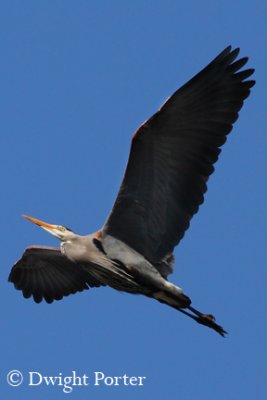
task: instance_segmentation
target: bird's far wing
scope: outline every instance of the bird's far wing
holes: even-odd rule
[[[162,258],[173,251],[174,246],[178,244],[188,227],[190,219],[197,212],[207,188],[206,183],[209,176],[214,170],[213,164],[217,161],[220,149],[238,116],[238,113],[255,82],[247,79],[255,71],[251,69],[239,71],[247,62],[249,58],[242,58],[236,61],[240,49],[231,50],[230,45],[221,53],[204,69],[171,96],[156,114],[154,115],[139,128],[133,138],[126,172],[115,203],[104,227],[104,233],[116,237],[143,255],[153,263],[160,263]]]
[[[48,304],[55,300],[59,300],[68,295],[88,289],[90,287],[97,287],[102,285],[99,282],[83,269],[81,265],[73,263],[56,248],[46,247],[35,247],[33,246],[26,249],[22,257],[13,267],[10,273],[8,280],[14,284],[15,288],[22,291],[25,298],[33,296],[34,301],[38,303],[45,299]]]

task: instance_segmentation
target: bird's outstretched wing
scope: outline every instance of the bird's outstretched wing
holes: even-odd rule
[[[240,49],[231,50],[230,45],[221,53],[204,69],[172,95],[155,115],[154,115],[139,128],[133,138],[128,163],[123,181],[113,208],[104,227],[104,233],[109,234],[119,239],[146,257],[150,262],[159,263],[165,256],[173,251],[174,246],[178,244],[188,227],[190,219],[197,212],[207,188],[207,179],[214,169],[213,164],[217,161],[221,147],[226,140],[226,136],[231,130],[245,99],[255,82],[247,79],[255,71],[251,69],[239,71],[247,62],[249,58],[242,58],[236,61]]]
[[[87,272],[83,269],[81,265],[73,263],[56,248],[46,247],[28,247],[25,251],[22,257],[13,267],[10,273],[8,280],[13,283],[16,289],[22,290],[25,298],[33,297],[38,304],[43,298],[48,304],[55,300],[59,300],[66,296],[94,287],[98,287],[102,285]]]

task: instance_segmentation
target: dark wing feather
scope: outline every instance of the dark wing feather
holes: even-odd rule
[[[193,215],[197,212],[207,188],[206,183],[209,176],[214,170],[213,164],[217,161],[221,147],[226,140],[226,135],[232,130],[232,125],[238,117],[238,113],[255,82],[251,80],[243,81],[254,72],[253,68],[238,72],[247,62],[248,58],[242,58],[234,62],[240,49],[231,50],[229,46],[204,69],[169,98],[159,111],[140,127],[134,136],[126,171],[119,193],[110,215],[104,227],[104,232],[121,240],[154,263],[159,263],[166,255],[170,254],[183,236]]]
[[[79,264],[74,263],[62,254],[59,249],[55,248],[39,247],[28,247],[25,251],[22,257],[13,267],[10,273],[8,280],[14,284],[15,288],[22,291],[25,298],[33,297],[36,303],[40,303],[44,298],[49,304],[54,300],[60,300],[65,296],[89,289],[89,287],[98,287],[102,284],[93,277]]]

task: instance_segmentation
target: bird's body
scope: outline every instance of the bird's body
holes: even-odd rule
[[[192,318],[198,322],[215,330],[223,336],[225,332],[222,327],[216,324],[213,316],[201,313],[191,306],[191,300],[183,293],[182,289],[168,281],[168,276],[173,270],[174,259],[173,254],[174,247],[179,243],[189,225],[191,219],[203,201],[209,176],[214,170],[213,164],[217,161],[220,149],[238,116],[238,113],[255,82],[247,79],[254,71],[251,69],[240,71],[249,59],[243,58],[235,61],[239,50],[228,47],[214,59],[211,63],[167,100],[160,110],[139,128],[133,138],[129,160],[120,190],[112,210],[104,226],[97,232],[82,237],[68,229],[59,225],[51,225],[31,217],[25,217],[61,239],[61,249],[34,247],[27,248],[21,259],[14,266],[9,277],[17,289],[22,290],[25,297],[33,296],[35,301],[39,302],[43,299],[50,303],[72,293],[93,287],[108,285],[114,289],[136,294],[142,294],[167,304]]]

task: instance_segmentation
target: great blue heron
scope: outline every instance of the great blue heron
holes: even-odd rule
[[[246,79],[254,73],[253,69],[239,70],[247,63],[248,58],[236,59],[240,49],[231,50],[230,45],[214,59],[210,64],[172,95],[154,115],[137,130],[132,140],[130,155],[124,177],[114,206],[103,228],[92,234],[80,236],[63,226],[49,224],[28,216],[24,216],[61,240],[61,248],[37,247],[28,247],[22,257],[13,267],[9,276],[9,281],[14,283],[15,288],[21,290],[26,298],[32,297],[38,303],[44,299],[48,303],[73,293],[94,287],[107,285],[119,291],[145,295],[173,307],[196,321],[213,329],[223,336],[226,332],[217,324],[213,315],[201,313],[191,306],[191,301],[178,286],[168,282],[167,277],[173,270],[174,258],[172,252],[183,236],[193,215],[197,212],[207,188],[207,180],[214,169],[213,165],[218,159],[220,149],[238,116],[238,112],[256,81]]]

